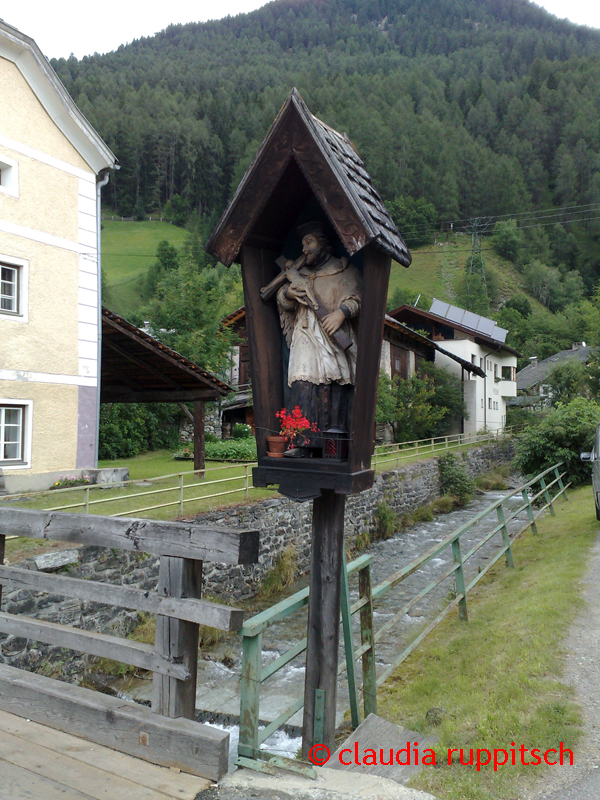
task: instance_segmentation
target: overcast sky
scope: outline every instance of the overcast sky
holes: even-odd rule
[[[107,0],[94,4],[84,3],[80,0],[3,0],[0,13],[5,21],[35,39],[47,57],[67,57],[72,53],[79,58],[95,52],[104,53],[115,49],[120,45],[139,37],[152,35],[173,23],[183,23],[213,19],[249,11],[264,5],[264,0],[220,0],[218,4],[211,0],[172,0],[168,2],[155,2],[135,3],[130,0]],[[600,0],[537,0],[537,4],[561,18],[566,17],[574,22],[600,28]]]

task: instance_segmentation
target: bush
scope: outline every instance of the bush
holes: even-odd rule
[[[248,439],[253,437],[251,426],[241,423],[237,423],[233,425],[232,433],[233,439]]]
[[[269,573],[265,576],[257,593],[257,597],[265,599],[270,598],[278,594],[293,583],[297,575],[297,551],[292,545],[288,545],[283,551],[278,561]]]
[[[207,460],[227,461],[255,461],[257,457],[256,445],[254,439],[230,439],[228,440],[219,440],[215,442],[206,442],[205,452]]]
[[[424,522],[429,522],[434,520],[434,515],[433,511],[432,504],[421,506],[411,512],[411,516],[413,524]]]
[[[600,404],[580,396],[567,404],[562,404],[551,410],[539,424],[526,430],[516,441],[515,467],[528,476],[534,476],[556,463],[565,461],[569,474],[569,479],[574,485],[590,482],[590,470],[588,465],[580,461],[580,453],[592,450],[596,427],[600,421]]]
[[[432,509],[434,514],[445,514],[449,513],[454,510],[455,506],[455,501],[453,497],[449,495],[445,495],[435,499],[432,504]]]
[[[100,415],[99,442],[99,458],[112,460],[132,457],[144,451],[173,447],[177,443],[179,410],[174,404],[122,404],[101,404]]]
[[[370,541],[385,540],[394,535],[400,529],[400,520],[397,513],[392,509],[386,501],[382,501],[377,504],[373,522],[374,522],[373,531],[370,537]]]
[[[456,504],[462,507],[469,502],[475,490],[475,483],[467,474],[464,464],[459,463],[458,459],[454,453],[447,453],[438,458],[438,465],[440,488],[443,495],[451,495],[455,500]]]

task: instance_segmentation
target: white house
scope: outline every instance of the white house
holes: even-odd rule
[[[504,429],[506,422],[506,399],[517,396],[516,373],[518,352],[505,343],[507,331],[497,326],[494,321],[441,301],[434,299],[429,313],[406,304],[390,312],[390,316],[416,330],[423,331],[438,345],[435,357],[435,364],[459,376],[463,382],[463,393],[470,419],[464,421],[464,432],[468,433],[485,429],[490,430]],[[484,372],[484,377],[466,369],[456,358],[478,367]]]

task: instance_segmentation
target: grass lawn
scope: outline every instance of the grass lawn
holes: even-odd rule
[[[557,517],[547,515],[538,522],[539,536],[527,532],[513,547],[515,570],[508,570],[501,561],[468,597],[469,623],[460,623],[457,614],[447,617],[378,692],[378,713],[385,718],[421,732],[437,734],[436,767],[427,767],[414,779],[414,786],[448,800],[512,800],[541,773],[542,767],[520,765],[519,747],[547,749],[558,747],[560,742],[575,752],[580,734],[580,713],[574,702],[572,690],[561,683],[565,634],[581,604],[580,580],[584,574],[588,553],[598,534],[591,489],[586,486],[569,493],[570,502],[557,501]],[[508,749],[514,741],[517,749],[517,765],[500,767],[496,773],[491,767],[462,766],[456,753],[448,766],[448,748],[463,748],[463,760],[469,761],[469,748]],[[440,726],[432,727],[425,715],[430,708],[446,709]]]
[[[156,249],[159,242],[165,239],[178,249],[183,245],[186,235],[186,230],[165,222],[125,222],[105,220],[102,224],[102,267],[108,292],[104,303],[112,310],[126,317],[132,311],[136,311],[142,302],[140,294],[140,281],[155,259]]]

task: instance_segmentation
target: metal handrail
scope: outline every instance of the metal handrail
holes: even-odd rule
[[[508,567],[514,567],[512,545],[529,527],[537,535],[536,519],[547,507],[554,513],[553,503],[561,495],[568,501],[566,490],[571,484],[562,482],[567,474],[562,461],[550,467],[475,515],[444,539],[376,586],[371,588],[371,555],[363,555],[346,566],[342,582],[342,617],[346,658],[338,667],[338,675],[348,670],[352,721],[355,728],[359,723],[358,695],[362,687],[364,703],[364,716],[376,712],[376,691],[452,609],[459,607],[459,617],[467,622],[467,594],[504,554]],[[309,589],[305,588],[247,620],[240,632],[243,638],[239,754],[240,759],[263,759],[271,756],[258,748],[264,741],[303,707],[304,701],[301,697],[263,729],[259,730],[260,685],[307,649],[305,637],[266,666],[262,667],[262,634],[270,626],[306,606],[309,601]],[[378,678],[375,673],[375,643],[382,639],[412,607],[453,574],[456,585],[455,596]],[[405,604],[375,632],[373,628],[373,604],[398,584],[448,548],[452,548],[453,564],[438,577],[431,581]],[[502,546],[470,583],[465,585],[463,567],[472,556],[498,533],[502,535]],[[494,513],[498,518],[492,529],[465,554],[461,556],[460,537],[474,526]],[[360,599],[350,606],[346,579],[354,573],[359,573]],[[361,646],[355,650],[352,640],[351,616],[361,611]],[[507,523],[527,510],[527,523],[514,534],[508,535]],[[354,661],[363,658],[363,686],[358,688],[354,674]],[[515,510],[505,511],[506,502],[520,494],[524,502]],[[535,514],[533,505],[542,495],[547,502]],[[546,485],[545,478],[552,473],[554,479]],[[541,491],[532,491],[536,483],[541,486]],[[557,490],[553,497],[549,494],[551,488]]]

